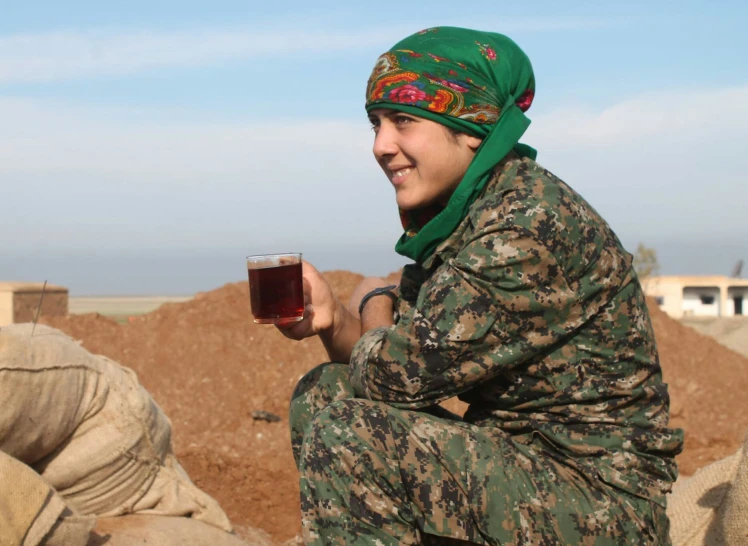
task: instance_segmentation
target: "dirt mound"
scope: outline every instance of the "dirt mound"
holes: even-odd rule
[[[738,447],[748,426],[748,358],[732,351],[711,338],[700,334],[666,315],[654,301],[648,301],[654,326],[665,380],[670,385],[671,403],[671,425],[686,429],[686,447],[679,459],[679,467],[682,474],[689,475],[704,465],[733,453]]]
[[[220,502],[239,531],[251,526],[268,531],[278,543],[293,537],[300,531],[297,474],[291,454],[287,415],[291,391],[303,373],[327,358],[320,342],[315,339],[293,344],[272,327],[253,324],[250,316],[247,284],[242,282],[226,285],[187,302],[165,304],[157,310],[123,325],[94,314],[47,319],[43,321],[68,333],[94,353],[103,354],[137,371],[139,378],[173,422],[176,453],[196,483]],[[748,423],[745,399],[748,388],[748,360],[667,317],[654,304],[652,312],[666,381],[670,382],[674,413],[673,424],[687,429],[687,448],[679,460],[683,474],[690,474],[700,466],[734,452]],[[338,271],[324,274],[345,302],[362,276]],[[282,417],[280,422],[253,419],[253,412],[260,410]]]

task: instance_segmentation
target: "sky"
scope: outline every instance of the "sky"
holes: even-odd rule
[[[47,281],[69,287],[71,295],[191,294],[245,278],[244,256],[264,252],[300,252],[322,270],[343,269],[369,275],[385,275],[408,262],[392,250],[401,232],[393,190],[372,157],[373,136],[363,108],[365,83],[377,57],[406,35],[431,26],[453,25],[505,33],[525,49],[533,64],[538,89],[524,141],[538,149],[538,162],[578,190],[607,220],[631,252],[640,242],[656,250],[663,274],[729,274],[737,260],[748,259],[748,32],[748,4],[739,1],[517,2],[450,2],[236,1],[0,1],[0,281]]]

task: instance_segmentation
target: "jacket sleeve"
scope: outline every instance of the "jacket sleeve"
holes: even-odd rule
[[[385,402],[398,407],[414,409],[435,404],[471,389],[513,367],[532,359],[581,325],[581,304],[552,253],[526,230],[517,228],[483,232],[475,236],[452,258],[441,264],[422,286],[415,305],[392,327],[371,330],[362,337],[354,348],[351,360],[351,381],[358,396]]]

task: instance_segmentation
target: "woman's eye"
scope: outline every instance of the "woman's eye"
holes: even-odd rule
[[[412,119],[408,117],[404,116],[398,116],[395,118],[395,122],[399,125],[403,125],[408,123],[412,121]]]

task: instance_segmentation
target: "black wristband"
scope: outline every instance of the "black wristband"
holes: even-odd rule
[[[390,286],[376,288],[365,295],[362,299],[359,306],[359,317],[361,316],[366,303],[372,298],[379,295],[386,295],[395,303],[397,299],[397,295],[392,291],[398,286],[394,285],[388,285]]]

